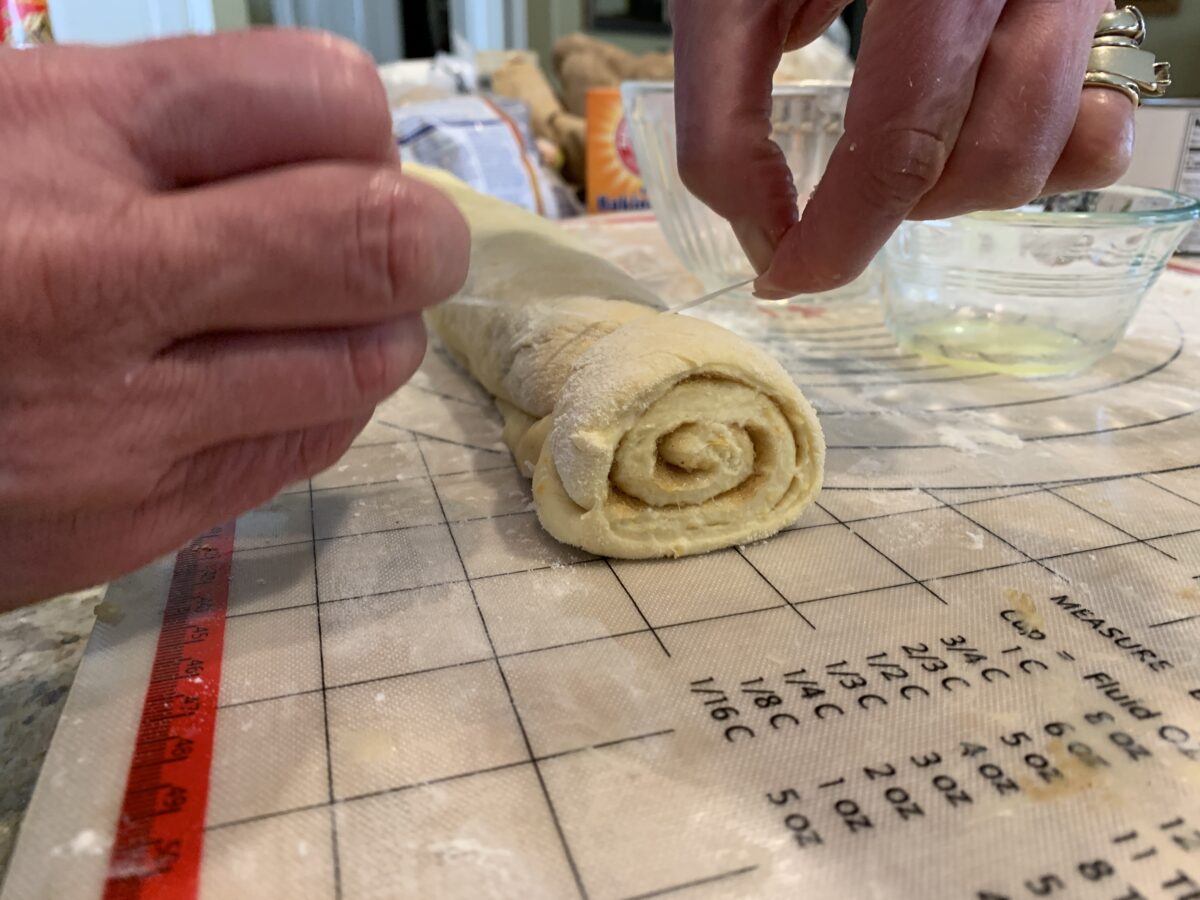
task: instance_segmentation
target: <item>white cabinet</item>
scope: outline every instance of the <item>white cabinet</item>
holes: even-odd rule
[[[249,24],[248,0],[48,0],[55,39],[64,43],[119,43],[187,33],[208,33],[221,29],[244,27]],[[351,39],[369,51],[379,63],[391,62],[404,57],[401,0],[268,0],[275,23],[328,30]],[[451,29],[478,50],[527,47],[528,17],[527,0],[450,0]]]
[[[103,0],[49,0],[50,17],[56,40],[63,43],[90,43],[111,44],[188,33],[209,33],[217,29],[245,26],[248,21],[245,0]]]
[[[271,4],[275,23],[279,25],[296,25],[327,30],[351,39],[371,53],[378,63],[393,62],[403,57],[400,0],[272,0]]]

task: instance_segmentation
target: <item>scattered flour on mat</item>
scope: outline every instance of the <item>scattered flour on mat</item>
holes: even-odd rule
[[[869,476],[882,474],[887,470],[887,466],[885,462],[875,457],[869,456],[864,456],[846,468],[846,473],[850,475],[863,476]]]
[[[109,847],[109,841],[98,832],[89,828],[79,831],[67,844],[54,847],[50,854],[54,856],[62,856],[68,854],[75,856],[99,856],[105,854]]]
[[[478,898],[507,897],[517,895],[514,889],[518,884],[525,885],[537,883],[521,860],[511,849],[489,845],[469,837],[456,837],[426,844],[424,848],[434,859],[438,865],[474,867],[477,871],[478,886],[473,896]]]
[[[427,850],[442,866],[472,866],[487,874],[478,897],[496,897],[507,896],[511,893],[514,873],[514,866],[519,864],[512,851],[504,848],[490,846],[472,838],[461,837],[428,843]]]
[[[1023,445],[1021,438],[1011,433],[984,426],[957,428],[947,424],[937,426],[936,435],[941,442],[957,450],[974,455],[984,452],[989,447],[997,447],[1007,449],[1020,449]]]
[[[472,838],[456,838],[448,840],[434,842],[428,845],[428,850],[442,861],[447,863],[468,862],[474,863],[489,862],[503,862],[512,858],[512,850],[490,847]]]

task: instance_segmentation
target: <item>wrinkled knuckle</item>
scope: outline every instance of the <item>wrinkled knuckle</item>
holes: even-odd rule
[[[412,312],[443,300],[461,288],[468,275],[470,235],[465,219],[451,201],[431,189],[381,174],[360,194],[347,280],[350,295],[364,298],[385,309],[400,313]]]
[[[435,263],[438,252],[430,230],[420,225],[425,213],[419,208],[410,208],[402,216],[397,203],[391,203],[389,212],[387,265],[392,297],[398,300],[421,301],[430,291],[431,274],[437,270]]]
[[[396,371],[386,338],[375,328],[346,338],[346,362],[352,394],[350,406],[355,408],[376,403],[390,394],[396,387]]]
[[[419,252],[413,245],[417,239],[407,234],[399,217],[391,182],[376,177],[359,195],[355,211],[356,219],[353,234],[353,246],[348,256],[350,269],[347,276],[349,290],[354,295],[361,295],[387,303],[397,296],[415,268]]]
[[[948,155],[947,141],[936,133],[915,128],[902,128],[885,132],[877,138],[868,169],[867,188],[875,202],[889,209],[908,209],[936,185],[944,169]]]

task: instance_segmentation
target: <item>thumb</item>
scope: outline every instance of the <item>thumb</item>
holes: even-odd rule
[[[744,251],[759,274],[768,268],[780,239],[798,219],[796,190],[784,153],[771,139],[772,79],[783,52],[805,44],[819,35],[846,4],[844,0],[684,0],[673,6],[678,164],[683,183],[694,195],[730,223]]]

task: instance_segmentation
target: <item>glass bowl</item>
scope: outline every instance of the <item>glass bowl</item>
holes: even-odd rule
[[[1200,213],[1200,200],[1164,190],[1119,186],[1100,190],[1057,195],[1011,211],[976,213],[952,219],[904,223],[885,247],[883,308],[887,327],[902,348],[932,360],[978,371],[1033,377],[1076,374],[1108,354],[1124,335],[1141,302]]]
[[[622,84],[623,105],[639,169],[653,210],[670,248],[709,292],[755,275],[729,224],[691,194],[680,179],[676,159],[674,87],[670,82],[632,82]],[[774,86],[772,97],[772,138],[782,149],[792,172],[801,206],[806,202],[825,169],[831,154],[844,129],[844,114],[850,85],[848,81],[812,81]],[[842,289],[781,302],[759,301],[763,306],[777,306],[795,302],[803,305],[877,295],[882,279],[878,265],[874,265],[855,282]],[[750,296],[749,286],[740,292],[744,298]]]

